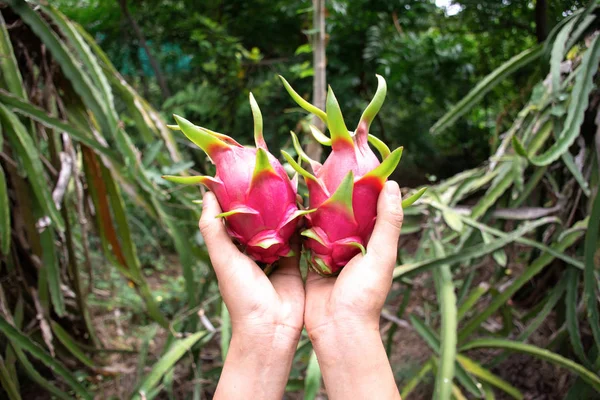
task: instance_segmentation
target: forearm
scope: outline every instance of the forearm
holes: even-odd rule
[[[290,371],[298,340],[291,339],[286,335],[275,333],[258,339],[246,337],[242,334],[233,336],[227,356],[214,398],[219,400],[247,398],[262,399],[282,399]]]
[[[346,329],[327,329],[317,330],[310,336],[317,356],[329,398],[334,400],[339,399],[400,399],[400,397],[390,365],[377,327],[370,328]]]

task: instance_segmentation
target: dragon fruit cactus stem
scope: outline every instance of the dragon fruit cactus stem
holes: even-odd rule
[[[298,218],[310,211],[299,210],[296,203],[297,177],[291,181],[280,163],[268,150],[263,135],[262,115],[254,97],[250,93],[250,103],[254,120],[254,135],[256,147],[244,147],[230,137],[195,125],[182,117],[174,116],[180,130],[194,143],[202,149],[216,166],[216,176],[163,176],[167,180],[181,184],[203,184],[215,194],[223,211],[219,216],[225,219],[227,229],[231,237],[244,247],[246,254],[257,262],[271,264],[280,258],[293,255],[289,242],[296,229]]]
[[[336,275],[356,255],[361,252],[365,254],[365,249],[374,227],[377,211],[377,200],[385,182],[395,169],[401,158],[403,147],[398,148],[391,152],[383,142],[369,133],[370,126],[385,100],[386,92],[386,83],[383,77],[377,75],[378,87],[374,97],[362,115],[355,131],[351,132],[347,129],[337,100],[331,88],[328,89],[325,112],[309,103],[296,93],[284,78],[280,77],[286,89],[293,99],[304,109],[320,118],[330,130],[330,138],[311,125],[311,131],[318,142],[332,147],[331,153],[323,164],[309,158],[302,149],[296,135],[291,132],[294,145],[300,159],[308,163],[312,169],[312,173],[306,170],[287,153],[282,151],[285,158],[296,171],[304,177],[309,193],[309,213],[306,217],[308,227],[300,234],[305,237],[304,246],[310,252],[309,265],[320,275]],[[379,152],[383,161],[380,162],[369,146],[370,142]]]

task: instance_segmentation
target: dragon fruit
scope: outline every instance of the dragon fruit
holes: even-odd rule
[[[280,77],[286,89],[291,96],[301,107],[320,118],[328,128],[332,138],[328,137],[311,125],[312,134],[321,144],[332,146],[332,151],[323,164],[309,158],[303,151],[295,134],[292,132],[293,143],[300,158],[311,166],[313,174],[306,170],[287,153],[282,152],[287,161],[304,178],[308,188],[310,213],[306,215],[307,228],[300,234],[305,237],[304,246],[310,252],[309,265],[320,275],[335,275],[359,252],[365,253],[365,247],[373,231],[377,212],[377,200],[387,178],[395,169],[401,158],[403,147],[390,152],[389,148],[380,140],[369,134],[369,128],[385,99],[386,93],[386,81],[377,74],[378,86],[375,96],[362,115],[355,132],[349,132],[346,126],[337,99],[329,86],[326,102],[326,111],[321,110],[305,100],[295,92],[284,78]],[[369,141],[380,153],[384,161],[380,162],[369,146]]]
[[[270,265],[280,258],[293,255],[289,241],[296,229],[298,218],[308,212],[297,208],[296,202],[297,180],[291,181],[280,163],[268,150],[263,136],[262,115],[254,97],[250,93],[250,103],[254,120],[254,135],[256,147],[244,147],[231,137],[194,125],[182,117],[174,116],[181,131],[205,152],[216,166],[216,176],[163,176],[167,180],[182,184],[203,184],[215,194],[223,212],[219,217],[225,218],[228,233],[244,247],[246,254],[256,261]]]

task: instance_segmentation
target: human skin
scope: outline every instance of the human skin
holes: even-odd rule
[[[248,257],[239,251],[229,237],[222,222],[215,217],[222,212],[212,192],[205,195],[200,226],[219,284],[219,289],[231,315],[232,329],[231,343],[214,399],[256,398],[261,399],[281,399],[287,382],[293,358],[302,329],[305,325],[318,358],[329,399],[400,399],[393,375],[379,332],[379,316],[392,282],[392,274],[396,258],[398,239],[403,218],[400,193],[397,183],[391,181],[386,183],[378,202],[378,218],[365,256],[357,255],[342,271],[338,277],[322,277],[310,270],[305,285],[300,274],[298,256],[281,259],[278,267],[269,277]]]
[[[232,334],[230,346],[214,398],[219,399],[238,399],[243,398],[266,399],[281,399],[288,379],[294,354],[302,330],[305,294],[302,280],[298,266],[298,256],[281,259],[278,267],[268,278],[255,262],[238,250],[229,237],[221,220],[215,217],[222,212],[213,193],[207,193],[203,200],[203,210],[200,226],[219,284],[219,289],[231,316]],[[298,247],[295,254],[299,254]]]
[[[373,233],[367,246],[366,255],[359,254],[350,261],[336,278],[323,277],[311,271],[308,275],[305,288],[306,298],[304,322],[320,365],[329,399],[401,399],[379,331],[380,314],[392,284],[392,274],[396,262],[398,241],[403,219],[400,190],[396,182],[388,181],[379,197],[377,218]]]

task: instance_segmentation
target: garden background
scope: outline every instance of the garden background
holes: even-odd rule
[[[169,126],[174,113],[247,144],[252,142],[253,123],[248,97],[251,90],[262,110],[266,142],[296,155],[289,132],[295,130],[309,154],[324,157],[329,150],[315,143],[309,127],[313,120],[291,100],[277,76],[282,74],[305,99],[321,103],[326,84],[333,86],[348,124],[353,125],[375,91],[378,73],[388,81],[387,100],[370,130],[391,147],[404,146],[404,157],[393,177],[407,194],[427,186],[426,194],[406,211],[393,287],[381,317],[381,332],[403,399],[594,399],[600,397],[600,195],[600,93],[597,74],[600,58],[600,8],[597,1],[548,0],[243,0],[53,0],[43,1],[1,0],[0,5],[0,379],[0,397],[12,399],[80,398],[211,399],[229,346],[231,326],[198,228],[200,188],[176,185],[160,178],[165,174],[213,174],[214,168],[205,155]],[[302,334],[285,398],[326,398],[318,365],[306,334]],[[440,382],[452,381],[452,392],[440,391]]]

